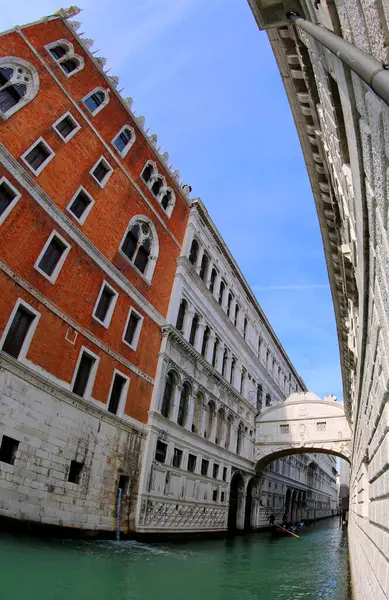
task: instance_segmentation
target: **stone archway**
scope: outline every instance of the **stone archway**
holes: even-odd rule
[[[252,530],[255,526],[254,517],[254,507],[255,509],[254,500],[254,496],[257,490],[257,485],[256,481],[253,476],[249,481],[247,487],[246,496],[245,509],[244,530],[248,531]]]
[[[244,491],[245,485],[243,475],[238,471],[233,474],[230,485],[228,520],[228,531],[233,532],[244,529],[245,518],[244,503],[245,498]]]

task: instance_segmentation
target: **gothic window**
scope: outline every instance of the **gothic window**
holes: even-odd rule
[[[123,239],[121,246],[121,251],[136,268],[141,273],[145,275],[150,280],[157,256],[157,245],[156,234],[151,223],[144,218],[140,217],[136,217],[131,223]]]
[[[161,205],[168,215],[169,216],[171,215],[175,202],[175,196],[173,191],[169,188],[167,188],[165,192],[163,194],[160,200]]]
[[[33,99],[38,92],[39,84],[39,77],[35,68],[24,60],[11,57],[0,58],[0,116],[6,119]]]
[[[243,423],[240,423],[238,428],[237,435],[237,440],[236,453],[241,455],[243,443],[244,429]]]
[[[196,433],[200,433],[201,424],[202,420],[203,408],[203,397],[201,391],[196,394],[194,405],[194,409],[192,427],[192,432]]]
[[[190,260],[191,264],[196,265],[198,256],[199,249],[199,245],[196,239],[193,239],[189,255],[189,262]]]
[[[231,363],[230,383],[231,384],[233,385],[234,383],[235,368],[236,364],[236,360],[233,356]]]
[[[239,313],[240,309],[238,304],[236,304],[235,309],[234,324],[236,327],[238,323]]]
[[[246,316],[244,319],[243,336],[245,340],[246,338],[248,322]]]
[[[260,337],[259,336],[258,343],[258,348],[257,350],[258,358],[260,358],[261,352],[262,341]]]
[[[223,354],[222,371],[222,376],[225,377],[226,373],[227,364],[228,356],[228,351],[226,347]]]
[[[214,292],[214,288],[217,275],[217,272],[215,268],[213,268],[211,273],[210,284],[210,285],[209,289],[212,294]]]
[[[185,316],[188,306],[188,302],[184,299],[182,299],[180,305],[178,314],[177,318],[176,327],[179,331],[183,332],[183,328]]]
[[[207,348],[209,340],[210,334],[210,330],[208,326],[207,326],[204,331],[203,339],[202,343],[201,354],[204,358],[206,356]]]
[[[128,126],[124,126],[115,137],[112,142],[115,147],[121,156],[124,157],[134,143],[136,138],[135,133],[133,128]]]
[[[166,376],[164,393],[163,396],[161,409],[161,413],[165,418],[170,418],[171,412],[173,406],[174,400],[174,395],[177,383],[177,379],[174,372],[170,371]]]
[[[227,316],[230,316],[231,306],[233,298],[232,293],[231,295],[231,291],[228,296],[227,309]]]
[[[207,272],[208,272],[209,259],[208,255],[204,252],[201,263],[200,273],[199,274],[200,278],[204,281],[206,281]]]
[[[81,56],[74,53],[73,45],[65,40],[60,40],[46,46],[46,49],[54,60],[68,77],[81,70],[84,66],[84,62]]]
[[[266,394],[266,403],[265,401],[266,407],[272,406],[271,405],[271,398],[270,394]]]
[[[189,343],[194,346],[198,329],[199,323],[199,315],[195,314],[192,320],[191,328],[190,332]]]
[[[158,196],[164,184],[164,181],[162,177],[157,177],[151,187],[151,189],[152,193],[156,196]]]
[[[233,422],[233,418],[230,414],[227,419],[226,426],[226,432],[225,445],[226,449],[229,449],[231,441],[231,431]]]
[[[214,401],[210,401],[207,406],[207,412],[206,425],[204,433],[204,437],[208,439],[210,438],[212,431],[213,424],[215,415],[215,406],[213,402]]]
[[[181,395],[180,400],[177,421],[178,425],[185,426],[187,417],[189,400],[190,396],[191,390],[189,383],[185,382],[182,387]]]
[[[107,91],[102,88],[97,88],[89,94],[82,99],[84,104],[91,114],[95,115],[103,109],[109,101],[109,97]]]
[[[215,441],[216,444],[221,444],[223,434],[224,416],[225,418],[224,409],[220,408],[217,414],[216,434]]]
[[[219,343],[220,343],[218,338],[215,339],[212,360],[212,366],[214,367],[216,366],[217,354]]]
[[[224,295],[226,285],[224,281],[222,280],[220,283],[218,304],[222,306]]]
[[[156,173],[156,169],[154,165],[150,162],[148,162],[144,168],[141,175],[142,179],[147,183],[151,182],[151,181]]]
[[[258,412],[262,409],[262,405],[263,389],[261,385],[259,384],[257,387],[257,388],[256,407]]]

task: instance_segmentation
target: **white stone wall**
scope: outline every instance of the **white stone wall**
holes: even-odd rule
[[[135,499],[138,487],[140,453],[143,443],[143,433],[118,418],[63,390],[4,354],[0,352],[0,442],[4,434],[19,442],[14,465],[0,462],[0,515],[41,524],[89,530],[114,531],[116,526],[115,520],[117,491],[120,474],[129,477],[128,486],[123,498],[121,525],[122,531],[126,532],[134,530]],[[79,484],[68,482],[70,464],[73,459],[84,464]]]

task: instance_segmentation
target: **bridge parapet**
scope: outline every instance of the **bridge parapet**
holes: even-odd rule
[[[264,409],[256,419],[255,459],[259,470],[263,468],[266,464],[286,455],[298,453],[315,452],[321,452],[336,455],[350,462],[351,450],[351,433],[349,424],[345,415],[343,403],[339,402],[332,396],[323,399],[311,392],[292,394],[284,403]]]

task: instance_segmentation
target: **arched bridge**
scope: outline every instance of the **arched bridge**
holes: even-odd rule
[[[350,462],[351,450],[351,434],[350,427],[345,415],[343,403],[338,402],[331,396],[322,400],[312,392],[293,394],[282,404],[264,409],[256,419],[256,432],[255,453],[256,469],[261,470],[268,463],[290,454],[314,452],[326,453],[338,456]]]

